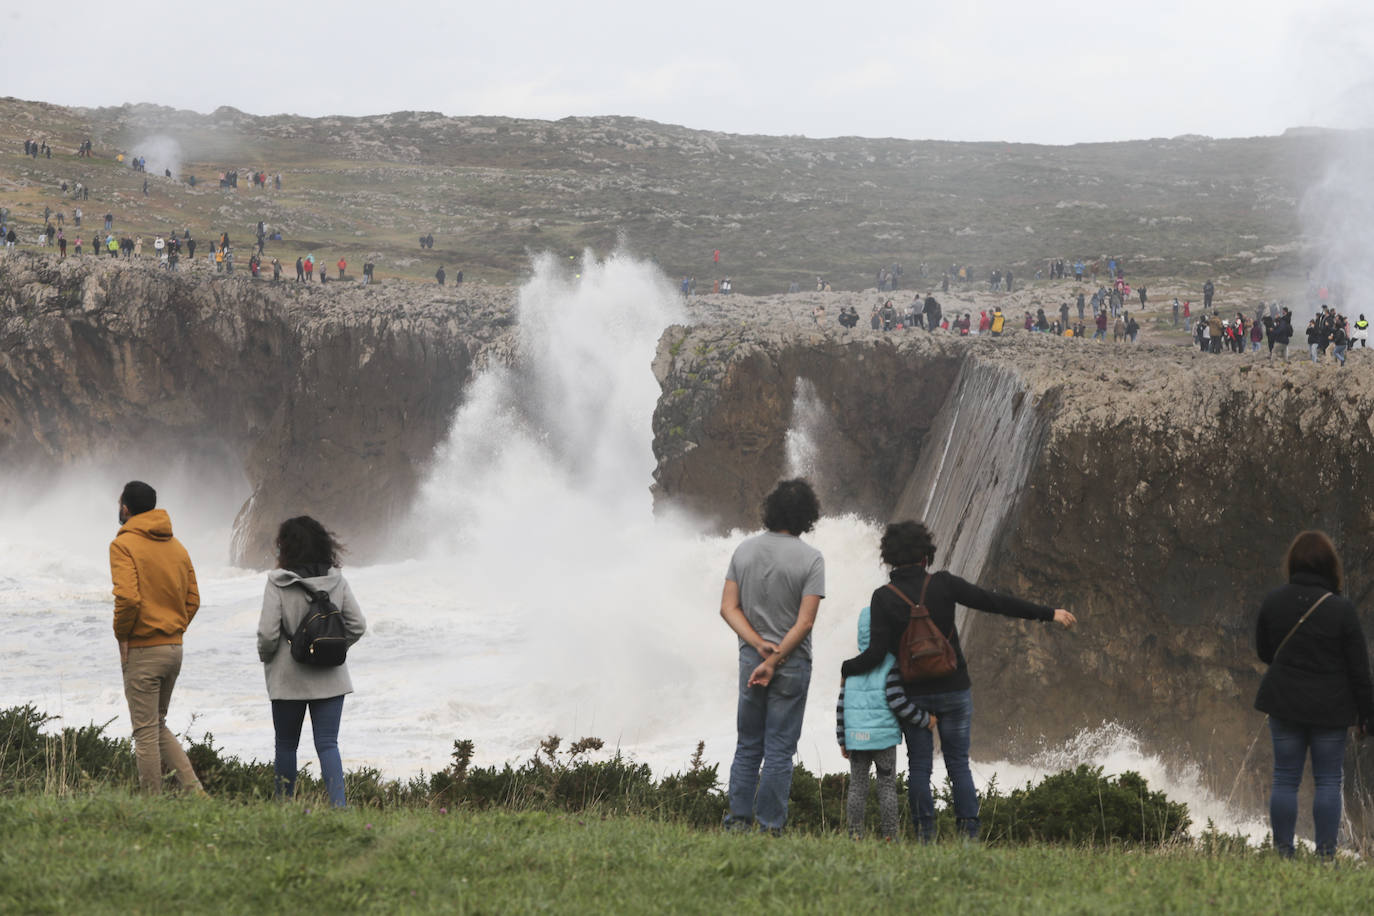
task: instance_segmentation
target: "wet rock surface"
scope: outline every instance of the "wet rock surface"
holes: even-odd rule
[[[246,274],[188,277],[148,262],[54,258],[17,254],[0,260],[0,461],[12,467],[118,455],[165,456],[168,452],[239,462],[253,491],[236,524],[234,563],[269,564],[275,526],[286,514],[317,513],[346,535],[356,563],[376,556],[387,540],[388,524],[402,514],[434,449],[447,433],[450,418],[473,371],[490,360],[507,361],[513,349],[513,297],[509,290],[342,284],[310,286],[251,280]]]
[[[770,318],[766,327],[710,316],[699,326],[668,331],[655,364],[664,391],[655,420],[658,503],[693,508],[723,527],[757,525],[759,501],[786,468],[786,443],[799,378],[807,381],[831,415],[829,440],[818,444],[815,477],[827,512],[857,511],[878,521],[924,516],[934,529],[942,564],[995,588],[1076,611],[1081,627],[1073,632],[970,612],[965,628],[977,709],[976,754],[1025,759],[1044,746],[1109,721],[1127,726],[1165,759],[1198,764],[1216,791],[1247,803],[1263,799],[1269,750],[1252,702],[1263,667],[1252,651],[1254,620],[1264,593],[1282,582],[1281,557],[1294,534],[1311,527],[1330,531],[1343,553],[1351,596],[1361,609],[1367,633],[1374,633],[1368,598],[1374,587],[1374,506],[1367,480],[1374,471],[1374,351],[1352,352],[1346,369],[1310,362],[1304,349],[1284,364],[1259,353],[1208,355],[1177,343],[1129,345],[1018,332],[1003,338],[807,327],[797,306],[791,315],[754,306]],[[976,497],[986,489],[1006,505],[990,508]]]

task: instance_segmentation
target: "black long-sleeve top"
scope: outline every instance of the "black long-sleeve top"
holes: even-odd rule
[[[1374,724],[1374,693],[1367,645],[1354,605],[1338,592],[1325,600],[1293,634],[1276,659],[1276,650],[1293,627],[1323,594],[1335,591],[1334,584],[1314,574],[1294,573],[1289,583],[1270,592],[1263,601],[1257,623],[1256,640],[1258,657],[1270,667],[1259,688],[1254,707],[1278,719],[1308,726],[1338,728],[1356,724]]]
[[[971,685],[955,622],[956,605],[1016,618],[1052,621],[1054,613],[1052,608],[985,590],[946,571],[933,573],[926,592],[925,603],[933,621],[954,647],[958,660],[957,669],[946,677],[906,683],[906,691],[911,697],[968,689]],[[897,655],[901,636],[909,621],[910,609],[900,598],[885,586],[874,590],[870,603],[870,640],[868,648],[842,664],[842,677],[862,674],[876,667],[888,652]],[[918,565],[893,569],[890,582],[918,604],[926,570]]]

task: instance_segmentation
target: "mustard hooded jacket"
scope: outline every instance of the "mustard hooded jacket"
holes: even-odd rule
[[[187,551],[173,535],[170,519],[165,510],[155,509],[129,517],[120,529],[110,548],[110,563],[115,603],[113,628],[117,639],[134,647],[181,644],[184,631],[198,610],[200,601],[194,570]]]

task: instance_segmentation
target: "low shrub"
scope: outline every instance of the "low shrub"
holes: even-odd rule
[[[584,738],[565,747],[557,736],[549,736],[523,765],[472,766],[476,748],[473,740],[455,740],[450,765],[438,772],[405,780],[388,779],[373,767],[358,768],[345,774],[348,801],[353,806],[588,811],[610,814],[639,814],[705,828],[719,826],[728,807],[717,764],[705,762],[705,742],[699,742],[687,769],[656,781],[647,765],[632,761],[617,750],[608,759],[591,759],[605,747],[599,738]],[[993,843],[1160,844],[1185,838],[1189,820],[1186,807],[1149,788],[1143,778],[1132,772],[1108,778],[1100,768],[1084,765],[1005,794],[992,781],[981,796],[982,838]],[[138,779],[129,740],[106,737],[107,723],[45,734],[42,729],[55,719],[28,705],[0,710],[0,792],[63,792],[92,785],[134,788]],[[198,740],[186,740],[186,753],[207,791],[218,798],[242,802],[273,797],[273,764],[226,754],[208,732]],[[849,774],[814,774],[799,764],[794,770],[790,794],[789,825],[793,830],[816,834],[845,832]],[[957,837],[949,782],[935,791],[937,834],[941,839]],[[308,754],[303,755],[295,794],[307,804],[326,795]],[[869,786],[865,835],[879,835],[876,786]],[[905,782],[898,776],[899,823],[904,836],[911,833]],[[1214,847],[1230,841],[1213,835]]]
[[[1104,777],[1102,768],[1079,764],[1078,768],[1047,776],[1042,781],[1002,796],[995,788],[984,796],[982,814],[984,838],[991,841],[1066,843],[1077,844],[1162,844],[1185,838],[1190,821],[1186,805],[1169,801],[1163,792],[1151,791],[1141,775],[1129,771],[1115,777]]]

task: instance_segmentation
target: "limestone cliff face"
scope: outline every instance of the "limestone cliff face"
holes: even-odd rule
[[[317,513],[344,537],[356,562],[376,555],[387,539],[387,523],[405,510],[427,460],[442,437],[474,366],[509,356],[509,296],[413,287],[360,287],[348,284],[304,288],[222,275],[195,279],[158,269],[152,263],[12,255],[0,261],[0,461],[12,466],[115,454],[142,455],[153,463],[167,453],[228,455],[240,462],[253,491],[237,522],[233,561],[251,565],[269,564],[275,525],[288,514]]]
[[[818,448],[826,472],[819,475],[820,494],[825,510],[859,511],[877,517],[887,515],[918,459],[926,435],[958,372],[963,352],[953,340],[911,335],[898,339],[865,334],[829,333],[709,324],[689,329],[675,326],[664,334],[654,368],[664,391],[654,418],[657,499],[670,499],[725,528],[757,526],[759,505],[786,465],[785,437],[792,424],[797,379],[808,380],[830,421]]]
[[[1222,795],[1251,803],[1263,797],[1269,750],[1266,737],[1246,756],[1264,721],[1251,705],[1263,667],[1252,650],[1254,618],[1263,595],[1281,582],[1281,557],[1296,532],[1317,526],[1331,532],[1343,552],[1352,597],[1362,609],[1367,635],[1374,635],[1368,600],[1374,582],[1374,357],[1357,352],[1346,370],[1299,361],[1273,366],[1259,356],[1207,356],[1186,348],[1121,346],[1027,335],[961,340],[944,335],[798,330],[763,333],[714,325],[665,335],[656,367],[665,392],[655,419],[658,501],[691,507],[729,524],[757,525],[758,502],[782,471],[795,377],[809,379],[840,430],[816,474],[826,512],[861,511],[876,519],[924,518],[941,548],[936,562],[987,586],[1076,611],[1082,625],[1074,632],[969,612],[961,623],[975,687],[975,751],[986,757],[1021,757],[1109,720],[1133,729],[1164,758],[1200,765]]]

